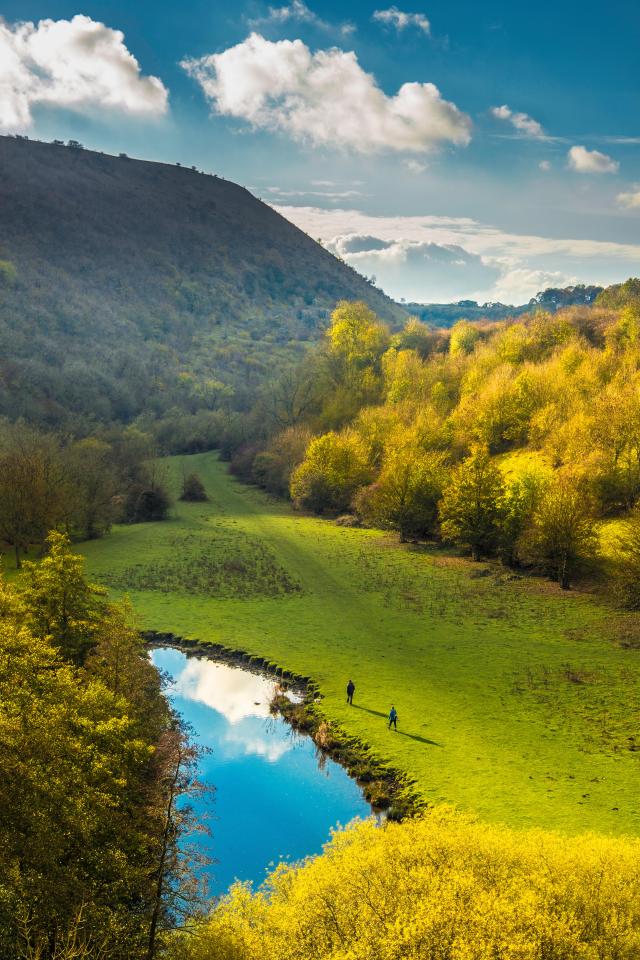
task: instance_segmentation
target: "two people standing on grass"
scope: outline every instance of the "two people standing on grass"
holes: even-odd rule
[[[392,705],[388,718],[388,727],[390,730],[392,726],[397,732],[397,724],[398,714],[394,705]],[[347,702],[349,705],[353,705],[353,696],[355,692],[355,685],[351,679],[349,679],[346,690],[347,696]]]

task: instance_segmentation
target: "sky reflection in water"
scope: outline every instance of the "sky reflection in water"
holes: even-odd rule
[[[218,861],[209,869],[211,894],[222,894],[235,878],[261,883],[266,871],[282,859],[295,860],[319,852],[334,826],[371,813],[358,788],[341,767],[329,760],[320,770],[311,738],[296,736],[280,717],[271,717],[268,709],[274,681],[232,666],[186,656],[176,649],[158,648],[151,652],[152,663],[171,676],[173,682],[167,692],[174,706],[192,726],[200,743],[212,750],[201,760],[200,779],[216,787],[211,838],[203,836],[200,841],[204,850]]]

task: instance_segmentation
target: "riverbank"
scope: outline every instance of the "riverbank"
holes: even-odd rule
[[[623,645],[614,613],[591,598],[556,591],[553,585],[495,577],[490,568],[419,547],[403,546],[377,531],[341,528],[326,520],[296,515],[289,507],[235,481],[212,453],[166,460],[171,485],[177,493],[183,470],[199,472],[210,498],[203,504],[175,503],[169,522],[115,528],[108,538],[83,545],[90,575],[117,596],[128,592],[143,630],[160,630],[206,645],[241,651],[313,680],[322,694],[321,717],[371,750],[385,766],[408,777],[423,804],[447,803],[478,814],[484,820],[519,827],[542,826],[573,834],[589,830],[613,834],[640,834],[640,804],[637,798],[639,752],[633,749],[640,706],[640,651]],[[399,713],[398,734],[388,730],[385,719],[393,702]],[[350,677],[357,687],[353,708],[346,705],[345,686]]]
[[[385,812],[387,819],[399,821],[422,812],[426,806],[407,777],[399,771],[391,769],[373,755],[370,747],[351,736],[323,716],[320,707],[322,695],[312,678],[299,676],[262,657],[216,645],[177,637],[172,634],[149,630],[141,634],[150,648],[164,647],[180,650],[187,655],[228,664],[269,676],[278,681],[279,686],[271,702],[271,710],[281,715],[294,730],[310,737],[321,754],[337,762],[359,786],[365,799],[376,813]],[[292,700],[287,694],[288,690],[298,693],[299,699]]]

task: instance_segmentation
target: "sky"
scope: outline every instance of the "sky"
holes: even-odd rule
[[[0,133],[21,133],[37,139],[77,139],[92,149],[199,167],[241,183],[400,301],[445,302],[466,299],[523,303],[544,287],[583,283],[611,284],[640,274],[640,4],[632,0],[612,0],[606,5],[588,0],[540,0],[535,5],[503,0],[435,0],[351,2],[275,1],[159,0],[0,0]]]

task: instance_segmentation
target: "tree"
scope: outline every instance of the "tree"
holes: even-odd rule
[[[88,652],[95,643],[98,626],[105,610],[105,601],[102,591],[88,583],[84,575],[84,562],[82,558],[71,553],[68,536],[53,531],[47,539],[49,554],[40,562],[26,562],[19,592],[26,611],[25,623],[36,637],[50,640],[67,659],[77,664],[83,663]]]
[[[537,469],[528,469],[519,475],[510,478],[506,485],[500,529],[500,554],[505,563],[515,566],[520,560],[519,550],[521,538],[531,523],[531,519],[549,480],[547,472],[542,466]]]
[[[613,585],[615,594],[624,607],[631,610],[640,610],[640,507],[636,506],[627,519],[624,525],[624,534],[618,538],[615,545],[617,556],[614,571]]]
[[[205,502],[209,499],[204,485],[201,479],[197,473],[191,473],[183,477],[182,490],[180,497],[180,501],[191,502]]]
[[[319,513],[329,510],[340,512],[349,509],[356,490],[371,481],[372,473],[362,441],[354,431],[347,430],[341,433],[329,432],[311,441],[304,460],[292,475],[290,488],[291,496],[296,504]]]
[[[491,459],[486,447],[474,446],[470,455],[452,474],[449,484],[445,488],[440,507],[441,530],[443,538],[470,548],[474,561],[493,552],[498,544],[503,513],[503,502],[505,487],[501,472]]]
[[[473,325],[465,320],[459,320],[451,329],[449,345],[450,356],[455,357],[472,353],[476,344],[480,338],[480,331],[477,326]]]
[[[594,557],[597,549],[597,538],[591,505],[583,489],[569,478],[559,477],[547,487],[534,512],[531,525],[522,538],[522,549],[525,559],[555,578],[563,589],[568,589],[572,578],[583,564]]]
[[[109,444],[94,438],[86,438],[71,445],[65,453],[65,465],[72,491],[69,501],[69,527],[77,537],[88,540],[100,537],[109,530],[115,515],[115,498],[117,491],[117,480],[112,449]]]
[[[359,490],[355,497],[354,504],[357,513],[369,524],[399,530],[401,543],[411,537],[424,537],[432,535],[435,531],[438,517],[438,506],[446,476],[445,455],[431,452],[425,453],[410,447],[389,450],[385,457],[380,475],[372,485]]]
[[[32,544],[42,545],[48,531],[59,524],[64,518],[69,500],[69,488],[65,478],[58,442],[53,438],[22,427],[10,429],[4,438],[4,450],[0,456],[0,538],[12,546],[15,552],[16,566],[20,567],[22,553],[26,553]]]

